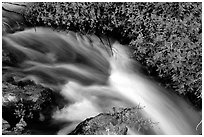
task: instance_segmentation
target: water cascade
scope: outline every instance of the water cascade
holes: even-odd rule
[[[175,95],[171,94],[155,82],[148,79],[138,71],[136,69],[137,67],[136,62],[130,59],[128,49],[124,46],[116,42],[109,46],[99,38],[95,36],[85,36],[71,32],[67,34],[63,32],[55,32],[52,30],[45,28],[36,28],[34,29],[30,29],[3,36],[3,46],[12,52],[16,60],[17,66],[8,68],[16,71],[20,71],[27,75],[24,79],[30,79],[47,87],[60,90],[62,95],[71,102],[71,103],[61,110],[56,111],[53,115],[53,119],[67,121],[73,123],[58,132],[58,134],[66,134],[73,130],[78,123],[89,117],[94,116],[102,112],[106,112],[113,107],[133,107],[138,105],[143,106],[144,116],[158,123],[154,128],[155,134],[197,134],[200,132],[196,130],[196,125],[201,121],[201,115],[197,112],[187,103],[181,98]],[[141,134],[134,131],[132,132],[135,134]]]

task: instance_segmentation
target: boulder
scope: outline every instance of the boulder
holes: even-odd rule
[[[47,123],[52,120],[52,115],[55,110],[64,107],[64,104],[66,104],[61,96],[56,92],[48,88],[46,88],[40,85],[37,85],[31,81],[26,81],[24,82],[15,80],[19,78],[15,78],[17,77],[21,77],[15,73],[5,73],[3,78],[2,87],[3,94],[2,92],[2,118],[6,121],[7,121],[9,125],[9,129],[13,129],[12,130],[22,124],[18,123],[24,121],[24,123],[22,127],[31,127],[31,129],[34,124],[38,124]],[[56,102],[59,101],[60,99],[60,102]],[[9,75],[5,76],[7,74]]]
[[[154,134],[153,129],[152,129],[154,124],[151,120],[145,119],[141,114],[141,109],[143,109],[139,107],[135,107],[133,108],[128,108],[112,109],[115,111],[108,113],[102,113],[94,117],[86,119],[86,120],[82,122],[70,133],[68,134],[73,135],[117,135],[136,134]]]

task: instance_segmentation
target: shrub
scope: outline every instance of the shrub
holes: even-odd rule
[[[136,39],[131,41],[130,45],[134,48],[134,58],[142,63],[149,68],[150,74],[154,75],[158,75],[161,80],[166,87],[173,89],[179,94],[188,96],[188,97],[197,107],[201,107],[201,88],[202,82],[201,78],[202,62],[202,48],[201,35],[202,37],[201,28],[201,3],[169,3],[161,4],[159,3],[154,5],[150,8],[152,12],[149,16],[147,21],[144,23],[145,27]]]
[[[76,32],[89,33],[94,33],[97,35],[104,35],[118,39],[123,44],[129,44],[133,49],[133,57],[142,64],[146,66],[150,75],[156,76],[166,87],[175,90],[178,94],[187,96],[197,107],[201,108],[201,69],[202,59],[201,38],[202,34],[201,23],[202,3],[188,3],[190,2],[182,3],[115,3],[111,2],[107,3],[90,3],[84,2],[82,3],[35,3],[29,6],[26,11],[26,18],[35,26],[47,26],[62,30],[72,30]]]

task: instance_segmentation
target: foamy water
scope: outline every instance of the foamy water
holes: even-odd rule
[[[42,28],[37,28],[37,31],[32,30],[28,30],[3,37],[3,45],[15,55],[19,64],[18,68],[11,68],[15,71],[21,71],[28,75],[27,78],[35,80],[38,83],[49,87],[61,89],[61,94],[72,103],[67,105],[61,110],[56,111],[53,115],[53,119],[72,122],[72,124],[60,130],[57,134],[66,134],[72,131],[78,123],[89,117],[95,116],[100,113],[109,111],[113,107],[134,107],[138,105],[143,106],[144,116],[158,123],[153,129],[156,134],[199,134],[201,129],[196,132],[196,127],[201,119],[200,113],[196,111],[181,98],[170,93],[153,81],[149,80],[135,69],[134,61],[129,58],[128,49],[116,42],[111,46],[111,50],[108,46],[104,46],[98,38],[94,36],[87,37],[73,33],[67,34],[58,33],[48,29]],[[132,134],[141,134],[135,131],[131,131]],[[110,54],[112,49],[113,55]]]

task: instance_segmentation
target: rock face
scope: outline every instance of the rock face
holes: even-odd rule
[[[63,98],[57,93],[48,88],[46,88],[42,86],[34,84],[32,81],[21,81],[18,79],[22,78],[22,74],[20,74],[13,72],[8,72],[4,70],[3,72],[2,91],[2,116],[3,120],[7,121],[9,123],[7,124],[2,124],[6,126],[8,130],[15,130],[19,128],[22,132],[25,129],[23,128],[32,129],[34,124],[35,125],[41,125],[44,123],[50,123],[48,122],[52,120],[52,115],[55,110],[64,107],[63,105],[67,102],[63,102]],[[12,134],[23,134],[18,132],[16,133],[9,133]],[[2,134],[6,134],[9,132],[5,132]],[[56,102],[58,101],[60,97],[60,102]]]
[[[154,134],[153,130],[152,129],[154,123],[147,119],[142,118],[142,116],[140,112],[141,110],[141,108],[137,107],[133,108],[129,108],[121,109],[116,110],[114,107],[114,112],[112,113],[102,113],[95,117],[89,118],[79,124],[75,129],[75,130],[68,134],[73,135],[117,135],[136,134]]]
[[[3,92],[2,111],[2,115],[3,119],[7,121],[10,124],[11,128],[15,127],[22,117],[23,117],[25,121],[29,123],[29,122],[40,121],[49,120],[51,117],[51,113],[54,106],[52,91],[46,90],[39,86],[29,85],[22,87],[16,86],[18,85],[13,85],[7,82],[2,82],[3,88]],[[50,111],[50,114],[46,114],[49,113]]]

